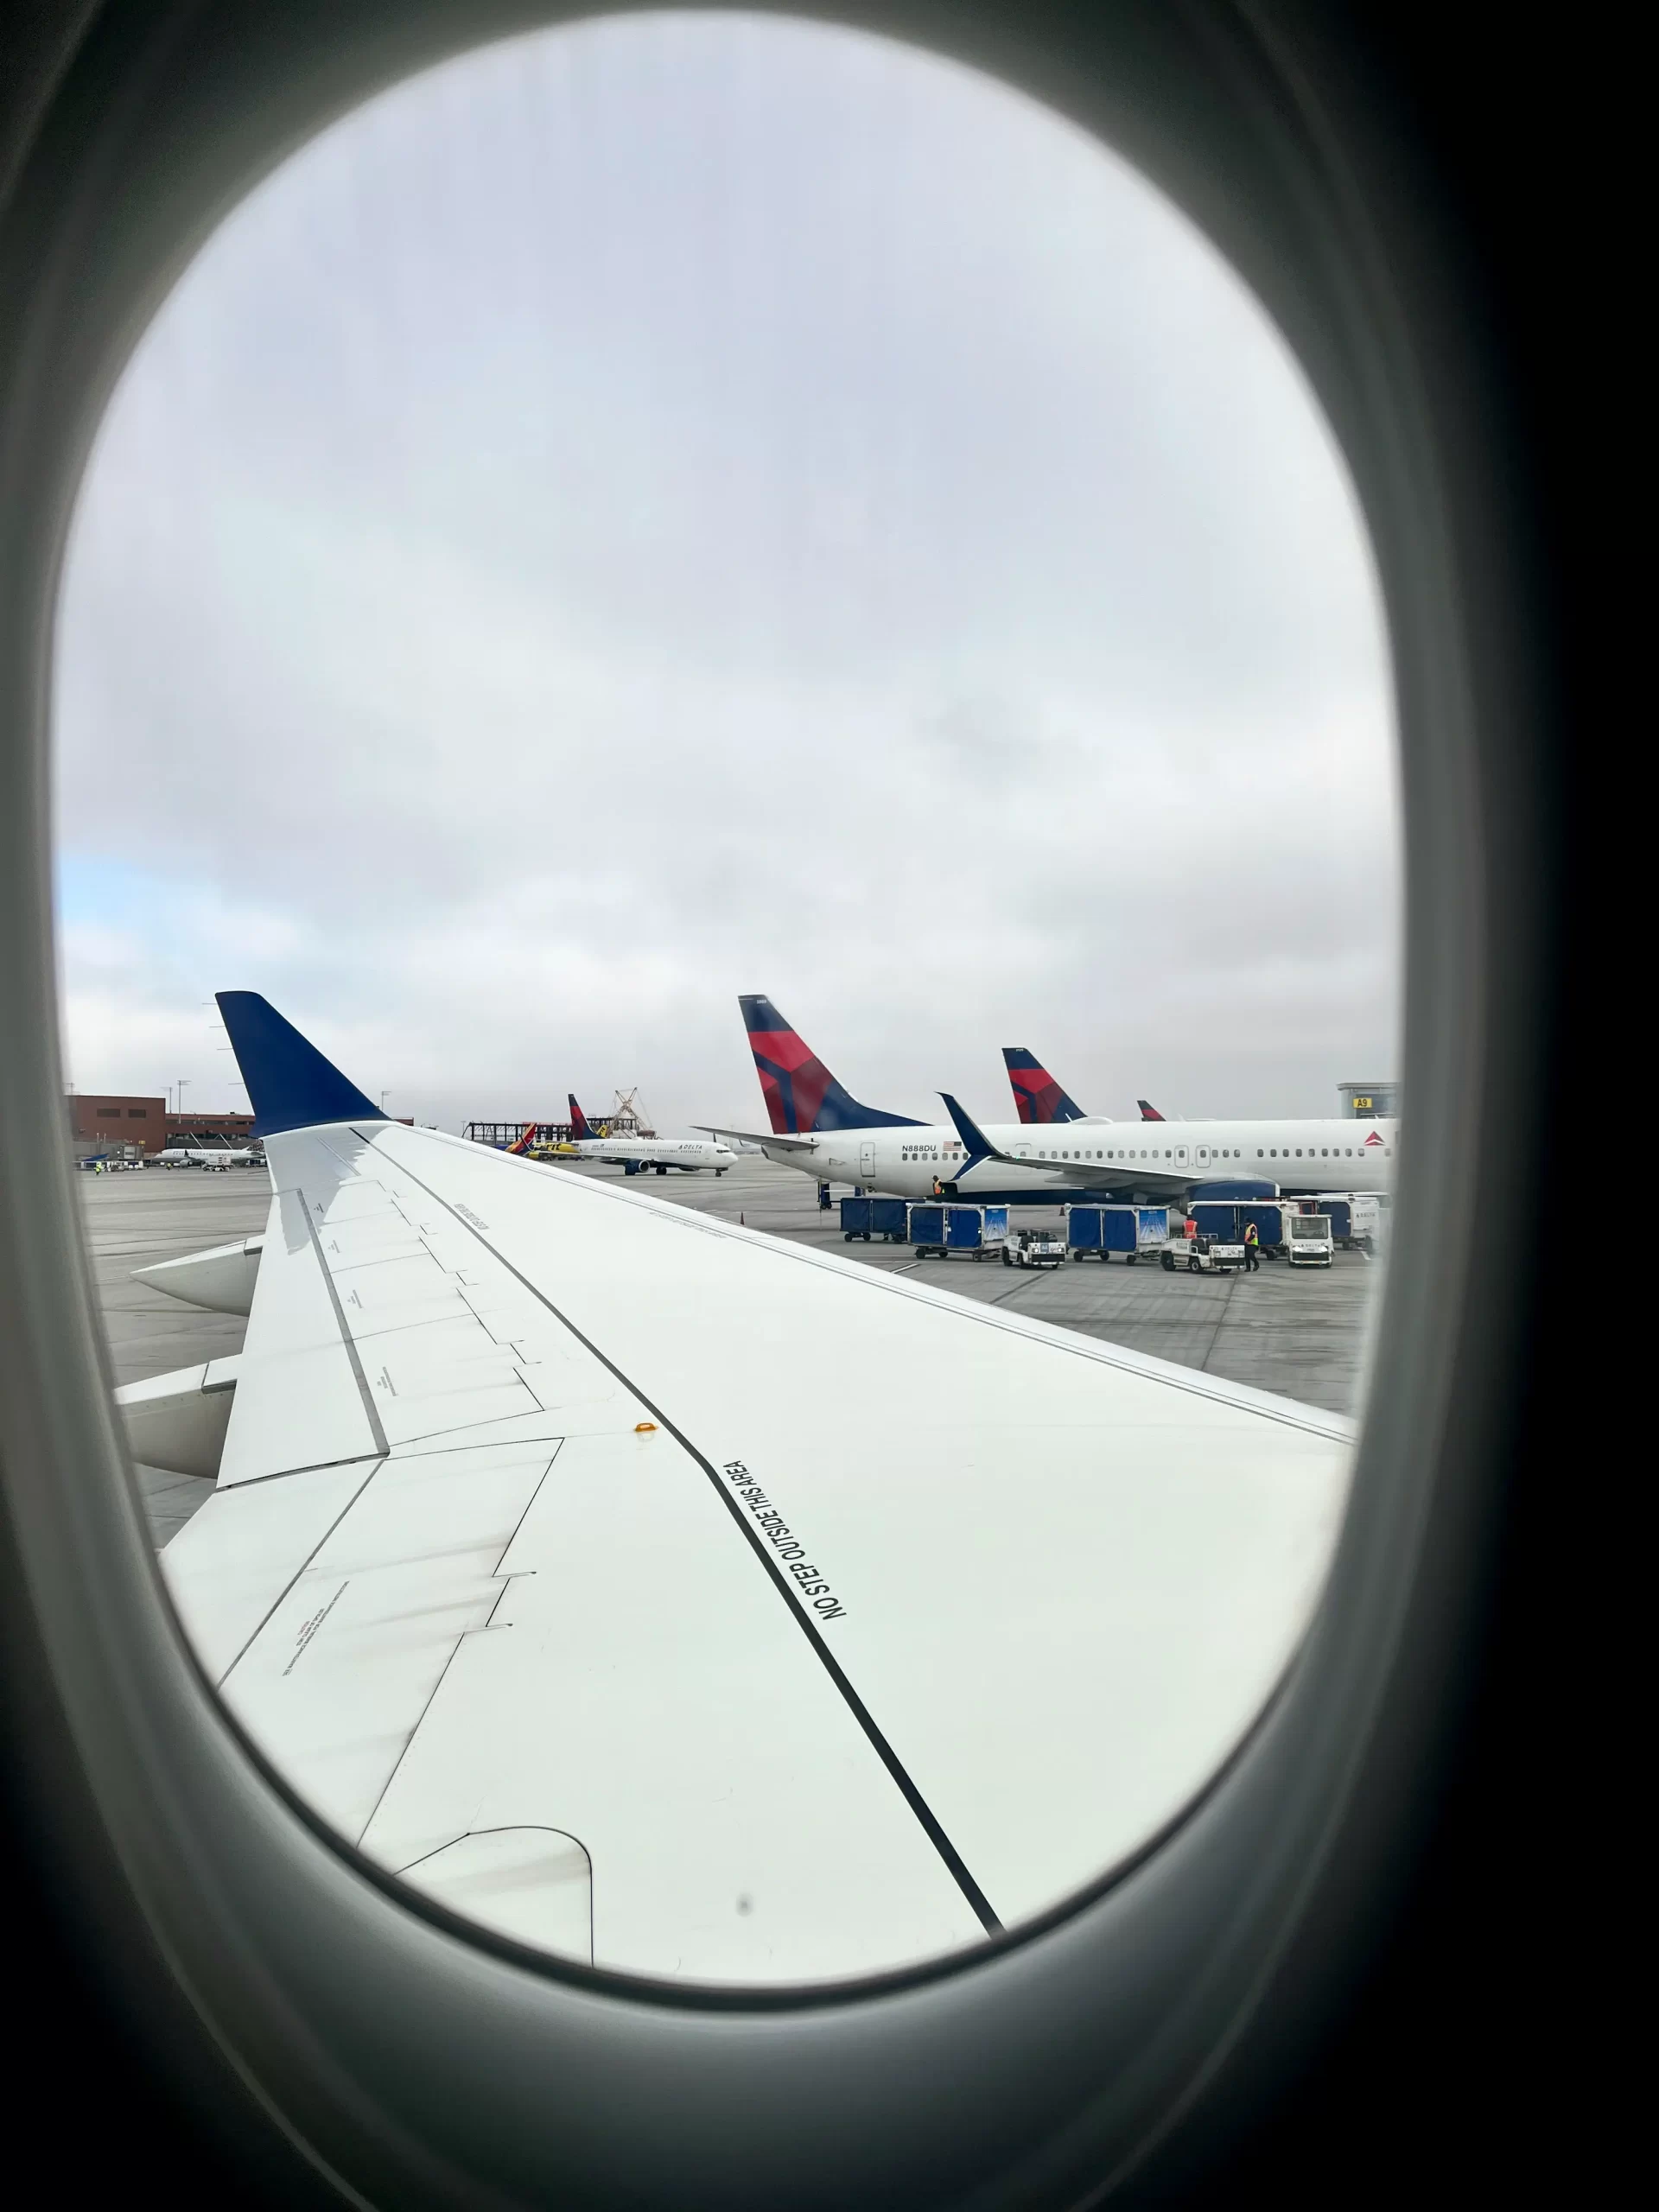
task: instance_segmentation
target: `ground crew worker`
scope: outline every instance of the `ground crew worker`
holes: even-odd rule
[[[1252,1219],[1246,1224],[1243,1239],[1245,1272],[1256,1272],[1260,1268],[1258,1254],[1259,1233],[1257,1224]]]
[[[830,1210],[831,1205],[830,1185],[825,1182],[820,1182],[818,1188],[818,1206],[821,1211]]]
[[[936,1176],[932,1179],[932,1195],[936,1199],[943,1198],[942,1184],[940,1179]]]
[[[1197,1232],[1196,1218],[1189,1216],[1185,1218],[1183,1230],[1183,1236],[1187,1239],[1195,1238]]]

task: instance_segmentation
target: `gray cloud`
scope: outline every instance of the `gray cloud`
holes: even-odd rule
[[[1001,1043],[1032,1043],[1086,1103],[1121,1113],[1143,1091],[1189,1112],[1326,1109],[1340,1077],[1389,1072],[1395,1050],[1398,854],[1385,658],[1365,544],[1340,461],[1277,334],[1205,243],[1118,160],[1039,108],[967,72],[878,41],[798,24],[717,16],[613,18],[490,49],[395,90],[321,137],[232,215],[156,319],[116,398],[90,470],[66,580],[59,667],[59,814],[73,1072],[84,1083],[223,1082],[204,1000],[226,983],[259,987],[422,1119],[550,1110],[565,1091],[638,1082],[663,1126],[759,1110],[732,996],[766,988],[861,1096],[918,1112],[942,1083],[1001,1113]]]

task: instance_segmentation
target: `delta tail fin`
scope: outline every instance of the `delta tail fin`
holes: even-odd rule
[[[385,1122],[389,1118],[258,993],[227,990],[215,995],[254,1115],[254,1135],[264,1138],[296,1129],[344,1122]]]
[[[588,1122],[574,1094],[568,1094],[568,1103],[574,1140],[577,1141],[597,1141],[596,1133]]]
[[[1164,1122],[1167,1118],[1143,1097],[1136,1101],[1142,1122]]]
[[[774,1135],[796,1135],[871,1127],[919,1126],[912,1118],[866,1107],[852,1097],[793,1030],[765,995],[741,995],[739,1002]]]
[[[1027,1048],[1004,1047],[1003,1054],[1021,1124],[1065,1123],[1087,1118],[1082,1109]]]

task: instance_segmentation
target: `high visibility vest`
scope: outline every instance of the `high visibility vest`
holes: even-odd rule
[[[1259,1241],[1259,1234],[1257,1225],[1252,1221],[1247,1224],[1244,1239],[1247,1245],[1255,1245]]]

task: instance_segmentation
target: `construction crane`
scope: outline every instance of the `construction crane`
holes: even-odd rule
[[[615,1093],[616,1105],[607,1117],[607,1135],[620,1136],[654,1137],[656,1134],[638,1099],[638,1086],[625,1092],[619,1089]]]

